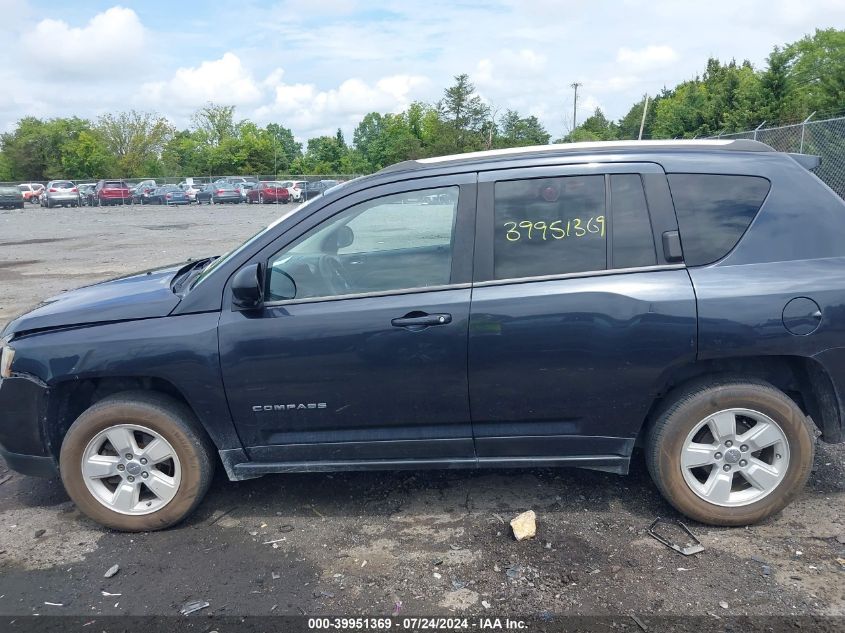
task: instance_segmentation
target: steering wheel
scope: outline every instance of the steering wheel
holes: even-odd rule
[[[321,277],[325,282],[333,293],[338,294],[349,294],[352,288],[345,276],[343,265],[337,257],[330,255],[321,255],[317,263],[318,270]]]

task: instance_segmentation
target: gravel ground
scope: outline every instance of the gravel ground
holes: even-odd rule
[[[845,615],[845,447],[819,444],[813,473],[805,493],[779,516],[748,529],[720,529],[689,523],[706,548],[701,554],[685,558],[651,539],[644,531],[655,517],[680,518],[658,495],[638,454],[628,477],[576,470],[427,471],[423,472],[282,475],[231,484],[219,471],[206,501],[189,521],[166,532],[130,535],[103,530],[76,512],[58,481],[23,477],[0,465],[0,616],[71,614],[81,616],[176,614],[183,603],[197,598],[210,604],[202,613],[220,615],[309,614],[484,614],[534,616],[549,614],[646,615]],[[177,208],[39,209],[0,212],[0,324],[56,292],[124,273],[228,250],[291,207],[239,206]],[[527,508],[537,512],[538,538],[515,543],[506,522]],[[121,570],[109,580],[103,574],[116,563]]]

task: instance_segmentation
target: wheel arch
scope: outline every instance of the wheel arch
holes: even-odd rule
[[[810,418],[821,433],[821,439],[829,443],[842,442],[845,438],[840,401],[830,375],[821,363],[810,357],[784,355],[780,356],[752,356],[725,358],[700,361],[675,369],[666,376],[642,424],[637,439],[637,446],[642,444],[646,434],[661,410],[675,399],[676,394],[685,389],[692,383],[703,380],[717,380],[726,382],[755,379],[765,382],[779,389],[796,402],[800,409]]]
[[[81,413],[107,397],[121,393],[142,391],[164,395],[186,407],[190,411],[213,446],[219,448],[218,443],[189,401],[176,385],[167,380],[152,376],[105,376],[84,379],[64,381],[50,387],[44,431],[48,450],[51,455],[58,458],[63,440],[69,428]]]

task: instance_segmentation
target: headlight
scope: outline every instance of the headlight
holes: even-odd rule
[[[9,378],[11,375],[11,367],[15,352],[13,348],[9,346],[7,338],[3,340],[0,340],[0,345],[2,345],[0,353],[0,378]]]

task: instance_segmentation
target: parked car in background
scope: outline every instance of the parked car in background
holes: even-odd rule
[[[195,183],[189,184],[186,182],[181,182],[178,186],[184,191],[190,202],[196,202],[196,196],[199,191],[201,191],[202,187]]]
[[[122,180],[100,180],[95,187],[95,194],[96,204],[103,206],[130,204],[132,201],[132,196],[130,188],[126,182]]]
[[[81,205],[86,206],[94,206],[96,203],[95,191],[96,187],[96,183],[86,183],[78,185],[80,201]]]
[[[327,190],[337,185],[339,183],[335,180],[320,180],[318,181],[306,182],[301,194],[301,200],[306,201],[323,194]]]
[[[78,207],[80,203],[78,188],[73,182],[66,180],[55,180],[49,182],[40,196],[40,203],[42,207],[51,208],[58,206],[69,206]]]
[[[206,185],[196,196],[197,204],[208,203],[212,204],[233,203],[239,204],[242,201],[240,192],[233,184],[226,182],[217,182]]]
[[[0,188],[0,207],[7,209],[15,208],[22,209],[24,208],[24,195],[19,186],[11,185],[2,185]]]
[[[32,197],[31,202],[35,204],[40,203],[40,196],[44,193],[45,189],[45,185],[40,183],[28,183],[32,189],[34,194]]]
[[[256,187],[258,183],[250,182],[243,182],[235,185],[239,191],[241,195],[242,201],[246,201],[248,192]]]
[[[155,189],[150,193],[148,203],[152,204],[177,205],[189,205],[190,201],[185,191],[176,185],[165,185]]]
[[[36,189],[32,184],[26,183],[16,185],[21,192],[24,202],[37,202],[40,190]]]
[[[245,177],[233,176],[229,176],[225,177],[219,178],[214,183],[227,183],[235,185],[242,183],[251,182],[250,180]]]
[[[261,181],[252,189],[247,192],[247,202],[251,204],[256,203],[262,204],[269,203],[282,203],[287,204],[290,200],[290,195],[288,189],[283,186],[282,183],[274,181]]]
[[[159,186],[154,179],[149,179],[140,182],[134,186],[130,186],[131,197],[133,202],[136,203],[145,204],[149,202],[149,194]]]
[[[305,181],[293,181],[290,180],[281,182],[282,186],[289,190],[290,200],[294,202],[298,202],[302,200],[302,190],[305,185]]]

